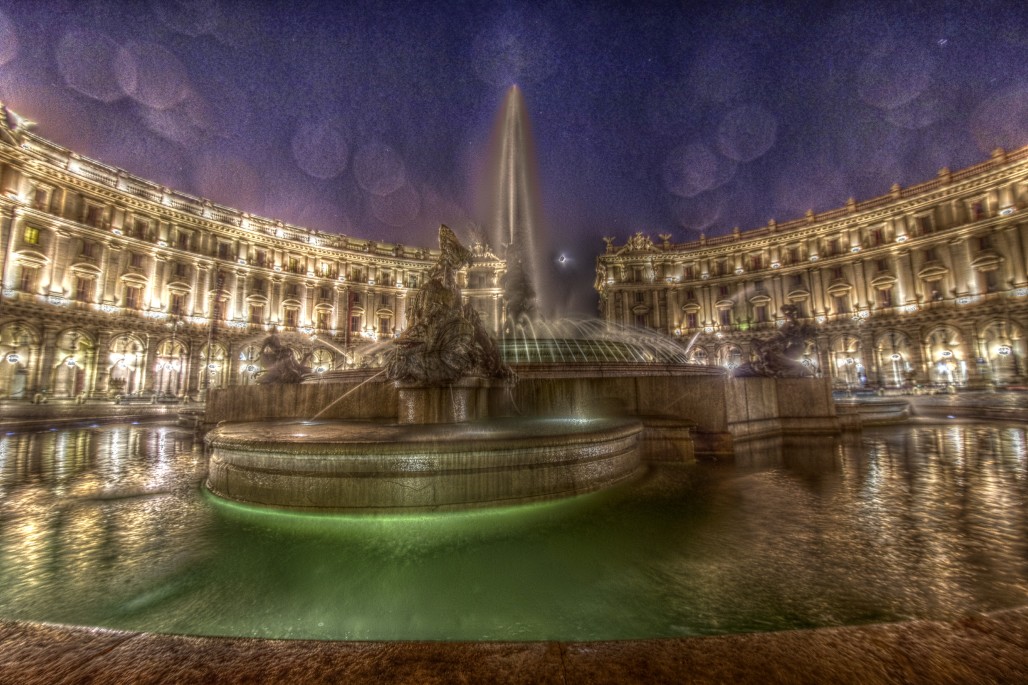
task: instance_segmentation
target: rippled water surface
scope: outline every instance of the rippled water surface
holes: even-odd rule
[[[201,491],[206,459],[191,433],[161,425],[125,425],[11,434],[0,438],[0,615],[5,617],[178,633],[348,639],[595,639],[673,636],[946,617],[1028,603],[1028,473],[1024,428],[960,424],[882,429],[843,439],[741,449],[735,464],[707,463],[654,470],[641,482],[610,492],[518,508],[407,517],[333,517],[267,512],[220,503]]]

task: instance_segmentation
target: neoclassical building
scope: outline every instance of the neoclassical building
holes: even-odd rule
[[[393,337],[405,327],[405,301],[438,257],[436,250],[318,232],[251,215],[180,193],[82,156],[33,134],[30,125],[0,103],[0,345],[0,398],[103,397],[117,395],[197,397],[207,388],[249,383],[260,370],[260,342],[274,329],[316,371],[355,365],[374,342]],[[500,280],[506,264],[482,245],[475,245],[472,266],[460,274],[465,296],[492,330],[500,330],[503,313]]]
[[[790,305],[819,332],[805,362],[836,380],[836,386],[884,388],[917,385],[981,386],[1025,383],[1025,327],[1028,322],[1028,147],[1009,152],[997,149],[989,160],[959,171],[941,170],[935,179],[907,188],[894,185],[889,194],[859,203],[851,199],[844,207],[786,222],[687,243],[672,243],[670,234],[652,238],[640,232],[621,245],[608,238],[606,252],[598,257],[596,285],[605,320],[655,329],[679,340],[694,362],[733,367],[749,359],[752,340],[769,336],[783,323],[783,306]]]

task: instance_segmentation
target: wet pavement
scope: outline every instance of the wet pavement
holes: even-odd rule
[[[353,683],[515,682],[598,683],[650,682],[739,683],[1028,683],[1028,606],[945,621],[924,621],[694,638],[592,642],[344,642],[195,637],[141,633],[0,620],[0,682],[14,685],[42,683],[252,683],[256,682]],[[27,430],[89,422],[176,418],[183,409],[196,410],[196,405],[119,405],[109,402],[31,404],[0,401],[0,429]],[[909,397],[917,415],[930,418],[966,417],[1016,421],[1028,420],[1028,392],[1003,392]]]

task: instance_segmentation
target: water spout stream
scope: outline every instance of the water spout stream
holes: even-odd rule
[[[329,409],[348,396],[379,376],[385,373],[385,368],[377,373],[363,381],[354,387],[345,392],[325,407],[308,421],[315,421]]]

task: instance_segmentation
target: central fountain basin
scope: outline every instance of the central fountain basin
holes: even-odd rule
[[[244,503],[304,510],[385,512],[453,509],[533,501],[574,495],[609,487],[640,475],[644,469],[638,444],[643,424],[633,418],[501,418],[454,424],[405,425],[358,421],[297,422],[293,421],[228,424],[214,429],[205,437],[211,451],[207,487],[215,495]]]

